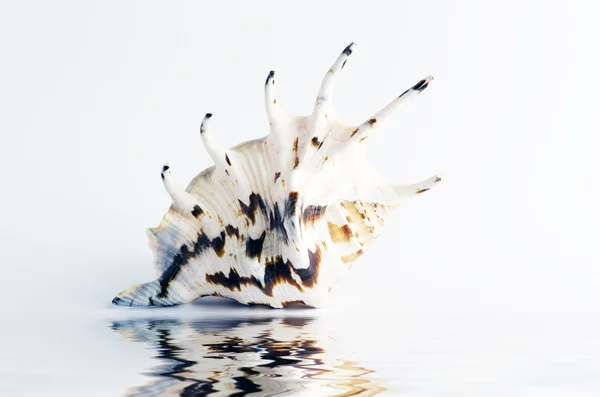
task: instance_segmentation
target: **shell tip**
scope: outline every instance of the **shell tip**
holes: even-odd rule
[[[343,51],[343,55],[344,54],[348,56],[352,54],[353,50],[354,49],[356,45],[355,42],[351,42],[351,43],[347,45]]]
[[[131,306],[131,302],[127,302],[127,301],[117,296],[112,300],[112,304],[116,306]]]

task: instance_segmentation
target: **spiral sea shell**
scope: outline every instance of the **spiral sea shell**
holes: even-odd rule
[[[331,106],[332,93],[337,76],[343,69],[355,46],[352,42],[342,52],[323,78],[312,115],[304,117],[290,117],[280,111],[275,94],[275,73],[271,70],[265,83],[265,102],[271,131],[266,137],[242,143],[230,149],[224,149],[217,143],[210,126],[212,114],[206,114],[200,132],[205,147],[215,164],[195,177],[185,189],[177,185],[169,165],[164,165],[161,174],[164,185],[173,202],[159,226],[147,230],[158,278],[148,283],[132,286],[114,298],[113,304],[125,306],[168,306],[192,301],[200,297],[212,295],[231,298],[245,304],[266,304],[278,309],[293,301],[316,307],[323,305],[332,286],[371,245],[389,215],[405,198],[425,192],[442,180],[437,175],[411,185],[391,185],[367,160],[365,143],[370,134],[406,100],[414,97],[427,88],[433,77],[428,76],[401,94],[385,107],[359,126],[348,125],[338,120]]]

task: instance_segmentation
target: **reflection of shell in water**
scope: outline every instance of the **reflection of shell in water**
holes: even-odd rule
[[[429,86],[432,76],[426,77],[359,126],[347,125],[337,118],[330,104],[334,83],[353,51],[354,44],[349,44],[324,77],[312,114],[306,117],[291,117],[281,112],[275,96],[275,75],[272,71],[266,80],[265,99],[270,128],[268,136],[224,150],[217,142],[210,126],[211,114],[206,115],[201,127],[202,140],[215,165],[203,171],[184,189],[178,186],[168,165],[163,166],[161,176],[173,203],[159,226],[148,230],[150,245],[153,250],[158,277],[155,281],[130,287],[113,300],[114,304],[128,306],[164,306],[188,302],[209,295],[229,297],[245,304],[256,303],[282,307],[291,302],[300,302],[313,306],[322,306],[331,287],[369,247],[378,234],[387,216],[406,198],[427,191],[441,180],[438,175],[411,185],[391,185],[366,158],[367,139],[402,102],[417,95]]]
[[[384,390],[370,375],[371,371],[361,367],[337,352],[331,337],[307,331],[314,326],[313,319],[291,317],[282,319],[208,320],[184,322],[176,320],[139,320],[116,322],[111,326],[129,340],[148,343],[157,351],[161,365],[152,369],[148,374],[158,378],[146,385],[130,389],[127,396],[232,395],[244,395],[256,392],[260,395],[355,396],[373,396]]]

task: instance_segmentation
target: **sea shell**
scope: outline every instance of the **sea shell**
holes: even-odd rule
[[[344,67],[355,46],[352,42],[342,52],[323,78],[312,115],[304,117],[290,117],[281,111],[275,96],[275,73],[271,70],[265,83],[265,102],[271,131],[265,138],[245,142],[229,149],[220,147],[210,126],[212,115],[206,113],[200,132],[205,147],[215,164],[195,177],[185,190],[176,183],[169,165],[163,165],[161,176],[173,203],[159,226],[147,230],[158,276],[154,281],[130,287],[114,298],[113,304],[125,306],[166,306],[184,303],[209,295],[228,297],[245,304],[266,304],[278,309],[293,301],[316,307],[325,303],[332,286],[371,245],[390,213],[406,198],[425,192],[442,180],[436,175],[415,184],[391,185],[368,161],[365,150],[368,138],[402,103],[425,90],[433,78],[429,76],[421,80],[359,126],[347,125],[337,118],[331,106],[332,92],[338,75]]]

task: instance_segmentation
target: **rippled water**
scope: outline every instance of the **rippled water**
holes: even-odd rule
[[[262,395],[359,396],[373,396],[385,390],[375,378],[371,376],[372,371],[336,352],[334,336],[311,332],[311,324],[315,320],[307,317],[287,317],[281,318],[253,318],[229,320],[221,319],[187,321],[173,320],[149,320],[143,319],[114,322],[111,327],[127,340],[142,343],[154,350],[160,363],[146,373],[153,378],[149,383],[130,388],[126,396],[191,396],[200,395],[229,396]]]
[[[502,397],[507,396],[580,397],[600,395],[600,316],[484,314],[442,314],[356,313],[316,310],[267,310],[222,303],[211,303],[204,302],[161,310],[87,310],[54,312],[41,310],[37,313],[0,317],[0,396],[90,397],[119,396],[365,396],[374,395],[395,396]]]

